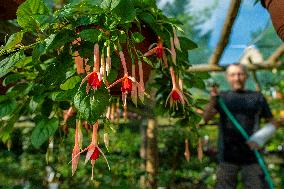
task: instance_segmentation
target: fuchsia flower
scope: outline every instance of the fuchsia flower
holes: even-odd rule
[[[92,140],[90,144],[90,145],[80,152],[77,152],[79,153],[73,155],[73,152],[72,155],[72,165],[73,165],[73,161],[78,163],[76,158],[79,157],[80,154],[86,151],[87,151],[86,157],[85,160],[85,164],[90,160],[91,160],[92,168],[92,175],[91,179],[93,180],[94,172],[94,166],[95,162],[100,156],[101,153],[108,166],[108,167],[110,171],[110,167],[106,157],[102,150],[99,148],[97,140],[97,136],[98,126],[99,126],[98,121],[93,125],[93,129]],[[73,171],[73,166],[72,167],[72,173]],[[76,168],[74,171],[75,172]]]
[[[163,45],[162,40],[159,39],[158,43],[156,45],[157,46],[151,49],[151,47],[155,45],[156,44],[155,43],[150,46],[150,50],[143,55],[146,56],[150,56],[154,54],[156,54],[157,58],[162,59],[163,57],[164,49]]]
[[[155,43],[151,45],[150,45],[149,49],[151,49],[144,54],[145,57],[150,56],[154,54],[156,54],[157,58],[162,60],[164,63],[166,68],[167,67],[168,67],[167,59],[166,55],[164,51],[164,49],[171,53],[172,54],[171,50],[168,50],[170,49],[164,47],[162,41],[159,36],[159,39],[157,44]],[[156,46],[157,47],[152,48],[155,44]]]
[[[176,78],[173,67],[170,67],[170,75],[171,73],[172,84],[173,86],[171,91],[167,98],[166,103],[166,105],[169,99],[170,101],[170,107],[173,107],[171,106],[176,105],[177,108],[177,102],[181,103],[183,105],[186,103],[188,103],[188,101],[184,95],[182,91],[178,85],[176,81]]]
[[[79,88],[87,81],[88,81],[86,89],[87,94],[88,93],[91,86],[94,90],[95,90],[101,87],[102,83],[102,77],[100,71],[100,67],[99,50],[99,45],[97,44],[95,44],[94,49],[94,63],[93,72],[89,73],[82,81]]]

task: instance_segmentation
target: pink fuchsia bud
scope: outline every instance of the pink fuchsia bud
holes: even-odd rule
[[[168,67],[168,60],[166,55],[164,51],[163,56],[163,62],[166,68]]]
[[[171,48],[171,53],[172,61],[176,66],[176,52],[174,46],[173,38],[171,36],[170,38]]]
[[[78,52],[79,51],[75,51],[74,55],[75,57],[74,59],[76,67],[77,73],[78,74],[85,73],[85,71],[83,65],[83,58],[81,58]]]
[[[78,120],[76,125],[76,129],[78,136],[78,143],[81,150],[83,146],[82,145],[83,141],[82,126],[81,120]]]
[[[174,38],[174,44],[177,50],[178,49],[180,52],[181,50],[180,43],[177,35],[176,30],[177,29],[173,28]]]
[[[109,74],[111,67],[111,51],[110,46],[107,47],[107,51],[106,66],[106,70],[107,76]]]
[[[132,85],[131,96],[132,101],[137,107],[137,83],[135,82],[134,81]],[[135,71],[136,71],[135,64],[132,64],[132,77],[135,78],[135,74],[136,76]]]
[[[111,113],[111,108],[112,107],[108,106],[106,114],[106,118],[110,120],[110,119],[111,115],[110,117]]]
[[[108,151],[109,143],[109,137],[108,133],[104,133],[103,139],[104,137],[104,143]]]
[[[106,80],[106,66],[105,62],[104,53],[102,53],[101,56],[101,61],[100,74],[101,78],[100,79],[104,81],[105,84]]]
[[[185,158],[188,162],[190,159],[190,153],[188,139],[185,139],[185,149],[184,156],[185,154]]]
[[[198,153],[198,157],[199,161],[202,161],[203,155],[202,142],[202,141],[199,137],[198,142],[198,148],[197,146]]]
[[[125,74],[129,73],[127,71],[126,61],[124,55],[125,54],[121,51],[120,50],[119,54],[122,65],[124,70],[124,74]]]
[[[139,79],[138,92],[138,96],[142,103],[144,102],[144,94],[145,90],[143,76],[143,69],[141,61],[139,59],[138,63],[139,69]]]
[[[78,165],[80,157],[80,150],[78,138],[79,137],[77,126],[75,131],[75,135],[74,139],[75,137],[74,147],[72,153],[72,176],[74,175]]]
[[[99,45],[96,43],[94,46],[94,64],[93,71],[95,72],[99,72],[100,64],[100,59],[99,52],[100,54],[99,49]]]

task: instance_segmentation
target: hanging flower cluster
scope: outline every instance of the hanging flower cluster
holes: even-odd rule
[[[94,175],[94,167],[95,161],[99,158],[101,154],[106,162],[109,169],[110,171],[110,167],[109,164],[105,155],[98,145],[98,128],[99,126],[98,121],[92,126],[93,128],[92,139],[90,144],[85,149],[81,150],[79,149],[82,149],[82,145],[83,137],[81,129],[81,121],[79,120],[76,125],[74,147],[72,153],[72,176],[74,175],[78,165],[80,158],[80,154],[86,151],[87,151],[85,159],[85,164],[90,160],[91,160],[92,170],[92,174],[91,178],[93,181]],[[104,140],[104,141],[107,147],[109,142],[108,137],[105,133]]]

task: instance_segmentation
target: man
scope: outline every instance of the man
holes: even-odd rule
[[[219,144],[219,157],[220,163],[217,172],[217,180],[216,189],[235,189],[237,184],[237,176],[239,171],[241,172],[242,180],[246,189],[260,189],[264,188],[264,176],[261,169],[257,163],[256,157],[251,149],[258,148],[264,144],[273,134],[275,132],[276,124],[274,120],[269,107],[264,97],[261,93],[247,90],[244,88],[247,77],[248,77],[246,69],[243,65],[237,64],[231,64],[226,71],[226,77],[230,85],[232,90],[219,93],[216,87],[212,87],[210,101],[205,108],[203,116],[206,123],[213,118],[216,113],[220,113]],[[246,141],[242,135],[228,118],[217,102],[217,96],[223,99],[230,112],[242,126],[249,136],[251,136],[249,141]],[[260,118],[266,118],[267,124],[261,129],[259,129],[259,124]]]

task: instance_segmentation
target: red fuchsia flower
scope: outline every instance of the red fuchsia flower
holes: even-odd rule
[[[173,28],[174,40],[174,44],[177,50],[178,49],[180,52],[181,50],[180,43],[177,35],[176,30],[177,29]]]
[[[158,43],[153,43],[149,48],[150,50],[144,54],[145,57],[150,56],[154,54],[156,54],[157,58],[161,59],[161,61],[162,59],[165,65],[165,67],[168,67],[166,54],[165,54],[164,50],[166,50],[171,53],[171,51],[167,48],[164,47],[161,39],[159,37]],[[152,48],[155,44],[156,46],[157,47]]]
[[[93,125],[93,129],[92,140],[90,144],[90,145],[73,157],[72,162],[73,160],[73,159],[80,155],[82,153],[86,151],[87,151],[86,157],[85,160],[85,164],[90,160],[91,160],[92,168],[92,175],[91,179],[93,180],[94,172],[94,166],[95,162],[100,156],[101,153],[108,166],[108,167],[110,171],[110,167],[106,157],[102,150],[99,147],[97,141],[97,136],[98,126],[98,121]]]
[[[163,45],[162,40],[159,39],[158,43],[153,43],[149,48],[150,50],[143,55],[146,56],[150,56],[154,54],[156,54],[157,58],[162,59],[163,55],[164,49]],[[157,46],[153,48],[152,48],[155,44]]]
[[[95,90],[101,87],[102,83],[102,77],[100,71],[100,67],[99,50],[99,45],[97,44],[95,44],[94,49],[94,63],[93,72],[89,73],[82,81],[79,88],[87,81],[88,81],[86,89],[87,94],[88,93],[91,86],[94,90]]]
[[[166,103],[166,105],[169,99],[170,101],[170,107],[173,107],[171,106],[176,105],[177,108],[177,102],[179,102],[183,105],[188,102],[182,91],[180,89],[177,83],[176,82],[176,78],[173,67],[170,67],[170,71],[172,82],[172,84],[173,86],[171,91],[167,98]]]

